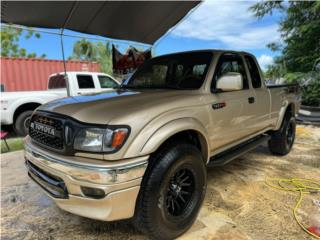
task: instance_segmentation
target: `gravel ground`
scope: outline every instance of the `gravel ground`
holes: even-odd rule
[[[302,231],[294,220],[291,210],[297,198],[297,194],[271,189],[263,183],[266,177],[273,177],[290,178],[295,177],[320,179],[320,128],[299,125],[297,131],[297,138],[292,152],[283,158],[270,155],[266,146],[262,146],[225,166],[208,170],[208,187],[205,201],[195,224],[181,239],[234,239],[238,240],[245,239],[311,239],[309,235]],[[24,165],[23,151],[1,154],[1,229],[2,239],[137,239],[144,239],[146,238],[133,228],[129,220],[110,223],[92,220],[70,214],[61,210],[43,193],[41,189],[28,178]],[[316,199],[320,200],[320,194],[307,195],[299,212],[304,223],[309,225],[311,215],[320,216],[320,209],[313,205],[311,200]]]

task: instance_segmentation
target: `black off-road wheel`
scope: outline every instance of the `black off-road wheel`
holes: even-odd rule
[[[15,122],[14,125],[14,129],[17,135],[20,136],[26,136],[28,133],[29,126],[30,124],[31,116],[33,112],[34,111],[26,111],[24,112],[23,112],[17,117]]]
[[[165,148],[149,160],[150,162],[147,170],[142,182],[140,192],[137,200],[134,221],[136,228],[148,236],[153,239],[173,239],[179,236],[188,230],[196,219],[198,213],[204,198],[206,189],[206,169],[204,161],[200,151],[194,145],[181,143],[168,148]]]
[[[273,154],[283,156],[289,153],[294,143],[295,137],[296,128],[296,124],[295,117],[290,114],[288,112],[284,118],[283,123],[280,129],[276,132],[272,133],[271,138],[268,143],[269,147],[269,149]]]

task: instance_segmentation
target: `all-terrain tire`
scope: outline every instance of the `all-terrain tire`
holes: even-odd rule
[[[273,154],[282,156],[288,154],[290,151],[293,145],[295,139],[296,125],[295,117],[291,114],[287,113],[284,118],[281,128],[277,131],[271,134],[271,138],[268,143],[269,149]]]
[[[163,149],[149,160],[149,165],[142,181],[140,192],[137,200],[134,219],[134,224],[136,228],[148,236],[153,239],[173,239],[179,236],[188,230],[195,220],[203,201],[205,194],[207,177],[205,164],[201,153],[196,147],[191,144],[185,143],[181,143],[170,146]]]
[[[17,117],[15,122],[14,125],[14,129],[17,135],[22,136],[26,136],[28,134],[28,130],[32,113],[34,112],[32,111],[24,111]]]

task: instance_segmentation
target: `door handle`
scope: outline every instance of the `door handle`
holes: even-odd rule
[[[249,104],[251,104],[255,102],[255,98],[253,97],[249,97],[248,100]]]

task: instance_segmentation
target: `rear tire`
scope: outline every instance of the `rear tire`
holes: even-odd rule
[[[18,136],[26,136],[28,133],[28,131],[30,123],[31,116],[33,112],[34,111],[29,110],[24,112],[23,112],[17,117],[15,122],[14,125],[15,131]]]
[[[137,200],[134,221],[136,228],[153,239],[173,239],[179,236],[188,230],[195,220],[204,199],[206,188],[206,168],[201,153],[195,146],[185,143],[181,143],[162,150],[156,156],[151,158],[148,168],[142,182],[140,192]]]
[[[293,145],[295,139],[296,125],[295,117],[290,114],[287,113],[284,118],[283,123],[280,129],[272,134],[270,139],[268,143],[269,147],[269,149],[273,154],[282,156],[288,154],[290,151]]]

